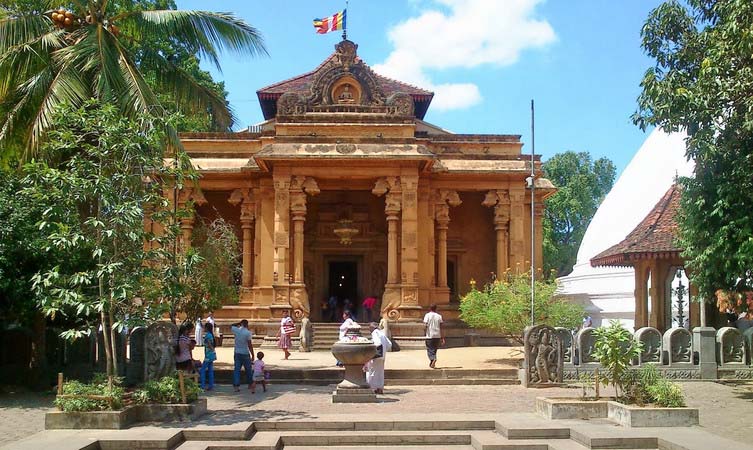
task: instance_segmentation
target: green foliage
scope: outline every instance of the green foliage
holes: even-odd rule
[[[183,182],[183,173],[163,164],[165,123],[144,114],[138,121],[127,119],[112,104],[102,105],[90,100],[83,108],[61,108],[55,115],[56,128],[50,131],[42,149],[45,161],[26,165],[23,194],[33,202],[46,206],[37,225],[45,240],[45,250],[61,254],[83,255],[76,265],[57,265],[41,270],[32,279],[35,293],[45,314],[53,318],[60,315],[80,320],[62,335],[67,338],[76,338],[87,334],[101,324],[114,335],[125,324],[121,321],[127,316],[144,320],[158,314],[143,303],[132,300],[144,293],[145,281],[152,270],[150,244],[156,237],[144,227],[145,212],[168,209],[168,202],[163,196],[163,186],[158,181],[170,179]],[[109,375],[115,373],[110,347],[106,345]]]
[[[199,222],[192,236],[192,246],[184,252],[174,252],[174,237],[170,232],[157,239],[163,244],[154,251],[156,268],[147,282],[145,296],[150,299],[153,305],[159,304],[163,313],[167,313],[175,323],[178,313],[184,313],[191,322],[208,312],[218,309],[224,304],[236,301],[238,297],[237,278],[241,275],[240,254],[240,244],[233,227],[220,217],[209,223]]]
[[[593,355],[597,358],[606,372],[605,377],[601,380],[605,386],[612,384],[615,388],[619,398],[625,393],[625,387],[630,380],[630,362],[641,354],[642,344],[634,339],[630,331],[623,327],[619,321],[612,320],[607,327],[596,328],[593,333],[595,338]]]
[[[136,118],[144,114],[157,114],[165,112],[159,96],[167,96],[175,107],[187,115],[210,114],[217,128],[226,129],[234,122],[223,91],[213,84],[191,59],[196,55],[219,69],[219,53],[225,51],[246,55],[266,54],[259,31],[230,14],[201,11],[174,10],[172,2],[158,1],[100,1],[92,0],[69,2],[63,5],[74,17],[66,27],[55,23],[52,9],[61,6],[48,0],[4,2],[0,7],[0,121],[0,140],[7,141],[21,136],[34,151],[47,131],[53,128],[53,113],[63,102],[79,107],[92,98],[114,105],[125,117]],[[178,143],[175,132],[168,134],[173,143]],[[169,9],[155,10],[159,6]]]
[[[471,283],[471,290],[460,299],[460,318],[469,325],[476,328],[492,330],[496,332],[521,338],[524,328],[530,324],[530,300],[531,296],[530,273],[521,274],[503,274],[502,278],[489,283],[481,290],[476,289],[475,283]],[[557,285],[553,280],[538,279],[534,282],[536,291],[534,302],[536,324],[543,324],[574,329],[581,324],[584,312],[583,308],[579,305],[553,297]]]
[[[680,224],[680,241],[692,281],[698,287],[700,299],[710,299],[717,289],[739,292],[753,288],[753,225],[750,220],[753,215],[753,81],[753,35],[750,30],[753,19],[753,1],[717,1],[691,0],[687,2],[667,1],[651,12],[642,30],[643,48],[656,63],[646,73],[641,84],[643,89],[633,120],[642,127],[659,126],[668,131],[687,130],[686,155],[695,160],[695,169],[692,177],[680,179],[683,191]]]
[[[150,381],[145,383],[142,388],[134,392],[133,397],[134,401],[141,404],[150,403],[173,404],[178,404],[182,403],[179,380],[178,376],[168,376],[158,380]],[[197,383],[191,378],[184,378],[184,385],[186,392],[186,398],[188,403],[192,403],[197,400],[201,390]]]
[[[648,386],[647,390],[655,404],[662,407],[668,407],[672,408],[677,407],[685,407],[686,405],[684,395],[681,387],[677,384],[665,379],[660,379],[655,384]]]
[[[577,252],[590,221],[604,198],[613,185],[615,176],[615,165],[607,158],[600,158],[593,162],[589,152],[578,152],[568,151],[555,155],[544,163],[543,168],[546,177],[551,180],[558,189],[557,193],[545,201],[546,208],[543,222],[544,236],[544,268],[546,272],[555,271],[557,276],[563,276],[571,272],[577,258]]]
[[[80,411],[102,411],[122,408],[123,402],[123,388],[115,381],[111,386],[108,382],[106,376],[95,376],[91,383],[85,383],[75,380],[68,381],[63,384],[63,394],[77,396],[72,398],[64,397],[56,397],[54,404],[63,411],[67,412]],[[92,399],[85,397],[90,395],[109,397],[112,401],[101,399]]]

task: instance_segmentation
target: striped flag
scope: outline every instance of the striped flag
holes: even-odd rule
[[[313,24],[318,34],[325,34],[329,32],[346,29],[346,9],[329,16],[321,19],[314,19]]]

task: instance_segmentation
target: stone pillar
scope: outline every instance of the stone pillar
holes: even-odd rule
[[[251,189],[245,188],[243,189],[236,189],[231,195],[228,202],[236,206],[240,205],[241,209],[240,216],[240,221],[242,232],[242,274],[240,299],[241,303],[252,302],[251,288],[253,287],[253,271],[254,241],[253,236],[255,217],[255,205]]]
[[[381,313],[382,317],[388,317],[392,320],[400,319],[400,313],[397,309],[402,303],[400,287],[399,285],[397,247],[398,241],[397,230],[402,201],[401,180],[397,177],[379,178],[371,192],[378,196],[385,195],[385,210],[387,225],[387,280],[383,296]]]
[[[510,199],[507,191],[501,190],[492,190],[487,193],[482,204],[487,207],[494,207],[494,215],[493,220],[496,236],[496,275],[501,278],[510,266],[508,255],[509,249],[509,236],[510,206]]]
[[[274,257],[275,253],[274,238],[275,216],[275,192],[270,179],[261,179],[259,188],[254,191],[256,202],[256,209],[254,254],[254,277],[253,288],[254,318],[268,318],[270,314],[270,307],[274,294],[273,290],[274,278]]]
[[[634,267],[635,291],[634,290],[635,306],[635,315],[634,326],[635,330],[648,326],[648,313],[647,308],[648,304],[647,275],[647,267],[644,261],[637,261]]]
[[[293,284],[291,288],[289,301],[295,318],[300,319],[308,317],[310,310],[309,302],[304,280],[304,227],[307,209],[306,204],[306,195],[317,195],[320,191],[314,179],[301,176],[296,176],[291,179],[290,192],[290,210],[292,215],[293,227],[293,273],[292,280]]]
[[[178,210],[187,209],[187,216],[180,219],[181,236],[180,237],[180,248],[184,251],[188,250],[191,246],[191,242],[195,219],[195,213],[194,206],[197,205],[201,206],[207,204],[207,202],[200,188],[198,186],[194,187],[187,187],[181,190],[178,195]]]
[[[402,202],[401,225],[401,258],[400,265],[402,302],[400,308],[401,318],[408,319],[420,319],[421,308],[418,303],[418,213],[417,209],[418,203],[418,174],[416,168],[403,168],[401,174]]]
[[[717,378],[716,343],[716,330],[711,327],[697,327],[693,329],[693,342],[694,360],[698,362],[701,379],[712,380]]]
[[[509,191],[510,201],[510,231],[509,264],[515,271],[524,272],[528,270],[526,266],[526,256],[531,249],[526,248],[525,241],[525,187],[522,185],[511,187]]]
[[[437,257],[437,286],[441,292],[443,290],[449,293],[449,289],[447,281],[447,231],[449,226],[450,218],[449,212],[450,206],[458,206],[462,203],[456,191],[440,190],[437,194],[435,209],[435,218],[437,234],[437,244],[438,248]]]
[[[272,306],[272,313],[273,317],[281,316],[282,311],[289,308],[289,285],[291,278],[289,263],[289,257],[290,237],[289,233],[290,211],[290,187],[291,177],[289,168],[281,168],[275,167],[273,177],[275,193],[274,212],[274,277],[273,281],[274,295]]]

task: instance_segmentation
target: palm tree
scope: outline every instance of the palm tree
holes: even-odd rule
[[[155,91],[170,93],[183,112],[211,111],[215,122],[229,128],[233,121],[233,114],[222,96],[199,82],[162,50],[148,45],[161,39],[168,39],[194,51],[201,58],[208,60],[219,70],[219,54],[224,51],[253,56],[266,53],[261,35],[256,29],[229,13],[181,10],[144,10],[134,1],[129,10],[123,7],[124,1],[106,0],[71,0],[66,8],[54,9],[51,0],[4,2],[0,7],[0,143],[21,138],[29,150],[36,149],[45,132],[52,126],[52,113],[64,101],[78,107],[91,98],[117,105],[123,115],[134,118],[146,112],[154,114],[163,111]],[[147,82],[140,66],[154,68],[153,87]],[[27,6],[17,7],[18,2]]]

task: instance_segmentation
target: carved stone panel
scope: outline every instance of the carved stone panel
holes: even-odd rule
[[[144,342],[145,366],[145,381],[157,380],[169,375],[175,371],[175,353],[174,349],[177,344],[178,332],[177,327],[173,324],[169,322],[157,322],[147,327]]]
[[[634,337],[635,340],[642,343],[643,347],[639,356],[638,357],[638,364],[654,363],[658,364],[661,363],[662,347],[662,337],[660,332],[656,328],[648,327],[644,327],[637,330]]]
[[[524,335],[524,351],[525,385],[544,385],[554,383],[561,383],[563,379],[563,357],[562,342],[556,330],[552,327],[545,325],[538,325],[526,328]]]
[[[563,358],[563,362],[571,365],[574,361],[574,342],[573,335],[571,331],[565,328],[560,327],[556,327],[555,330],[562,343]]]
[[[579,364],[598,363],[598,359],[593,356],[594,351],[595,337],[593,334],[595,328],[587,327],[579,331],[576,336],[576,348]]]
[[[663,352],[665,356],[665,363],[670,365],[675,364],[687,364],[692,363],[692,356],[693,352],[692,343],[692,335],[687,329],[680,327],[673,327],[665,332],[663,338]]]
[[[746,351],[742,334],[737,328],[729,327],[725,327],[718,330],[716,335],[717,353],[717,363],[723,366],[728,365],[740,365],[745,364],[746,358]]]

